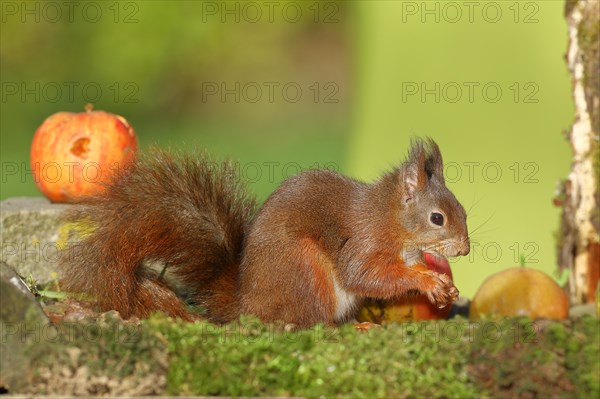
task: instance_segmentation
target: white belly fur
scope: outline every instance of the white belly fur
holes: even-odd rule
[[[349,312],[353,310],[356,304],[357,300],[356,295],[348,292],[341,287],[337,281],[337,279],[333,276],[333,282],[336,300],[336,308],[334,316],[334,321],[341,321],[345,320]]]

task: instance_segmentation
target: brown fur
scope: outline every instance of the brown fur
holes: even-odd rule
[[[137,162],[129,174],[111,186],[105,195],[88,200],[84,206],[70,215],[70,220],[88,218],[98,227],[97,232],[82,242],[87,258],[76,258],[64,266],[65,289],[93,294],[103,309],[117,309],[126,317],[134,315],[144,317],[156,310],[189,320],[194,318],[170,289],[175,289],[154,272],[148,272],[141,264],[148,259],[166,263],[170,272],[183,283],[188,301],[206,308],[209,320],[225,323],[243,313],[254,314],[266,322],[281,320],[304,328],[319,323],[336,324],[353,317],[362,297],[390,298],[417,291],[427,294],[433,303],[444,305],[456,299],[458,292],[447,276],[428,271],[423,264],[422,250],[452,256],[468,254],[469,244],[464,209],[445,186],[441,153],[433,141],[415,140],[405,163],[373,184],[367,184],[324,170],[308,171],[287,180],[273,193],[253,218],[254,202],[239,185],[229,165],[212,170],[206,167],[207,155],[179,156],[156,150],[148,157]],[[445,218],[444,226],[435,226],[429,222],[430,212],[441,212]]]
[[[68,221],[88,220],[97,230],[78,245],[70,248],[66,261],[61,267],[64,289],[92,295],[103,310],[116,309],[125,317],[134,316],[144,317],[155,311],[163,311],[169,315],[189,320],[194,318],[160,275],[143,267],[144,261],[158,261],[167,265],[167,271],[183,284],[191,302],[207,309],[209,318],[218,321],[229,320],[237,315],[237,298],[235,294],[240,255],[247,226],[255,207],[253,198],[245,193],[231,164],[214,162],[205,154],[179,155],[155,149],[138,161],[120,179],[108,186],[104,194],[84,200],[83,205],[66,215]]]

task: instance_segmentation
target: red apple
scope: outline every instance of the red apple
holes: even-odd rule
[[[30,161],[36,185],[45,196],[54,202],[73,202],[84,196],[102,192],[106,183],[123,171],[134,160],[137,150],[137,138],[133,129],[123,117],[102,111],[94,111],[89,104],[83,113],[59,112],[48,117],[37,130],[33,138],[30,155]]]
[[[393,321],[397,322],[415,320],[425,320],[446,319],[451,309],[451,304],[441,309],[431,303],[425,295],[421,294],[416,295],[404,297],[390,301],[367,300],[360,311],[357,320],[363,322],[365,321],[380,324]],[[452,273],[448,261],[444,258],[427,253],[424,254],[427,269],[437,272],[445,274],[452,278]],[[419,268],[421,266],[413,266]]]
[[[435,271],[435,272],[448,275],[451,279],[453,278],[451,270],[449,263],[445,258],[435,255],[428,253],[424,253],[424,258],[428,269]]]
[[[564,319],[568,317],[569,303],[566,293],[553,279],[543,272],[538,270],[524,267],[514,267],[491,275],[485,280],[476,293],[471,303],[470,310],[470,318],[477,319],[484,317],[505,317],[528,316],[533,319],[539,318]]]

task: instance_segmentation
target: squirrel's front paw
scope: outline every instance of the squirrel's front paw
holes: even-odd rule
[[[458,300],[459,292],[452,282],[451,278],[444,274],[433,272],[429,272],[428,275],[433,279],[434,287],[426,293],[429,300],[439,308],[443,308]]]

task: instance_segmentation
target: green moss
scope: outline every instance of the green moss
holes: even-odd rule
[[[571,380],[576,387],[579,397],[585,397],[596,398],[600,397],[600,362],[599,358],[600,350],[600,321],[596,318],[587,316],[574,321],[572,331],[568,338],[565,360],[569,365],[568,370],[568,374]]]
[[[43,394],[89,395],[102,394],[118,395],[120,391],[111,391],[110,386],[116,387],[126,379],[129,385],[134,386],[139,382],[151,378],[155,384],[159,375],[166,375],[166,344],[156,332],[128,323],[123,323],[114,313],[109,313],[96,322],[65,322],[43,329],[34,331],[36,337],[25,351],[31,363],[23,377],[29,380],[30,386],[26,393]],[[151,390],[145,393],[155,393]]]
[[[206,322],[188,323],[155,316],[135,327],[109,315],[94,323],[65,323],[58,325],[58,339],[29,346],[28,355],[35,375],[31,378],[31,393],[64,393],[64,384],[52,389],[47,388],[54,381],[73,381],[82,367],[89,368],[89,376],[103,376],[113,382],[111,390],[99,390],[97,381],[90,377],[82,383],[86,388],[85,394],[158,394],[189,395],[343,397],[427,397],[436,398],[483,397],[597,397],[599,393],[598,380],[598,356],[600,352],[600,330],[598,320],[590,317],[561,322],[542,321],[534,322],[525,318],[473,322],[463,319],[397,324],[372,329],[366,333],[357,332],[352,325],[335,328],[319,326],[307,330],[288,332],[280,325],[265,325],[253,318],[243,318],[238,322],[218,327]],[[117,391],[125,385],[135,387],[150,379],[150,391]],[[72,369],[72,375],[64,371],[65,366]]]
[[[506,319],[497,325],[498,330],[505,332],[500,339],[484,340],[481,334],[473,345],[470,363],[473,378],[483,387],[490,389],[495,397],[514,397],[529,396],[533,397],[596,398],[600,395],[598,388],[600,343],[600,324],[596,318],[586,317],[570,321],[532,321],[526,318]]]
[[[464,369],[467,358],[467,342],[462,340],[458,326],[443,330],[448,324],[431,322],[418,324],[396,325],[373,329],[366,334],[359,333],[351,326],[335,329],[319,326],[305,331],[285,332],[278,328],[265,326],[254,319],[245,319],[219,328],[206,323],[155,324],[170,340],[170,363],[168,389],[169,394],[246,396],[283,395],[315,397],[324,396],[385,397],[477,397],[481,392],[469,381]],[[453,339],[440,339],[450,333]]]

